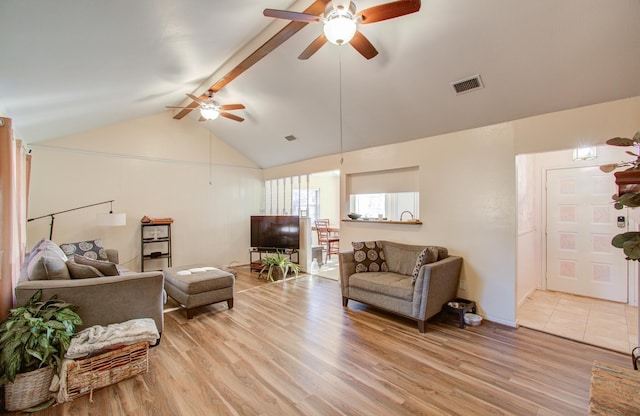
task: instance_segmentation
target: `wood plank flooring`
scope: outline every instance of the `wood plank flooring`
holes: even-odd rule
[[[271,283],[261,281],[245,267],[239,267],[235,307],[229,311],[224,303],[203,307],[191,321],[186,320],[184,311],[174,310],[165,314],[165,328],[161,345],[150,350],[150,371],[93,393],[93,403],[88,396],[35,413],[39,415],[393,415],[583,415],[587,413],[592,362],[597,360],[629,368],[632,360],[628,356],[524,328],[514,329],[485,321],[481,326],[459,329],[454,321],[436,321],[428,324],[426,333],[420,335],[414,322],[387,314],[354,302],[343,309],[338,281],[302,274],[298,279]]]

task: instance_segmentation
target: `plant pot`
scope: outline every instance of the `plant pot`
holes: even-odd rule
[[[280,267],[273,267],[271,276],[274,281],[277,280],[282,280],[288,275],[289,271],[289,267],[288,266],[284,268],[284,276],[282,270]]]
[[[50,365],[30,372],[17,374],[14,382],[7,382],[5,385],[5,408],[9,411],[18,411],[30,408],[47,401],[50,397],[49,389],[53,376],[53,369]]]
[[[626,171],[614,172],[615,182],[618,187],[618,195],[622,195],[628,193],[640,193],[640,170],[624,170]]]

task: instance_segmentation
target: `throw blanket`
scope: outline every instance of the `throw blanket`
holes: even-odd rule
[[[189,275],[195,273],[203,272],[207,271],[218,270],[217,268],[208,266],[203,266],[205,267],[199,267],[193,268],[186,270],[178,271],[177,270],[176,275],[182,275],[180,276]]]
[[[105,327],[98,325],[87,328],[74,335],[71,339],[70,345],[65,355],[65,358],[75,359],[85,357],[109,349],[113,349],[120,346],[129,345],[144,341],[154,344],[159,337],[159,333],[156,327],[154,319],[149,318],[141,318],[127,321],[122,323],[112,324]]]

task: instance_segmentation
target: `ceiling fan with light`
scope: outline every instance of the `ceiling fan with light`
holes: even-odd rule
[[[322,15],[318,15],[275,9],[265,9],[263,13],[265,16],[307,23],[323,23],[323,33],[314,40],[300,55],[298,59],[307,59],[320,49],[327,41],[337,45],[349,44],[368,60],[374,57],[379,53],[368,39],[358,30],[358,25],[373,23],[406,15],[419,11],[421,6],[421,0],[400,0],[371,7],[356,13],[356,5],[350,0],[333,0],[328,2]]]
[[[200,112],[200,116],[199,121],[212,120],[216,119],[221,116],[230,119],[241,122],[245,119],[239,116],[226,112],[230,110],[238,110],[245,109],[245,106],[241,104],[233,104],[221,105],[213,100],[213,91],[209,89],[207,98],[203,99],[191,94],[185,94],[195,102],[199,104]],[[190,107],[166,106],[166,108],[175,109],[191,109]]]

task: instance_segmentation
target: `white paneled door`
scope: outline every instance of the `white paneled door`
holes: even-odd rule
[[[616,210],[613,206],[611,196],[617,192],[613,175],[603,173],[596,167],[556,169],[547,171],[547,289],[619,302],[627,302],[627,285],[628,279],[627,262],[621,250],[611,246],[611,240],[614,235],[627,230],[627,210]],[[624,217],[624,227],[620,228],[618,224],[619,217]]]

